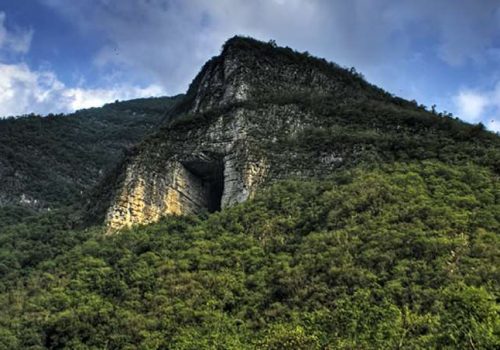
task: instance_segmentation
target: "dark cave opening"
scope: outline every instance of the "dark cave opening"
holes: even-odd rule
[[[182,163],[187,170],[200,179],[204,190],[204,194],[207,210],[212,213],[221,210],[221,202],[224,189],[224,165],[222,159],[213,159],[209,160],[201,159],[186,161]]]

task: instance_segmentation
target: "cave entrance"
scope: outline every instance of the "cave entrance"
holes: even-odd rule
[[[224,187],[224,164],[221,158],[207,160],[203,159],[190,160],[182,163],[187,170],[200,180],[203,190],[204,203],[208,212],[215,212],[221,210],[221,204]]]

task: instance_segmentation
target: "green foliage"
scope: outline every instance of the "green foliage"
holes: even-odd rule
[[[165,116],[166,112],[181,97],[140,99],[109,104],[102,107],[82,110],[70,115],[49,115],[45,117],[32,115],[15,118],[0,119],[0,178],[2,185],[0,192],[0,205],[19,205],[33,209],[52,208],[71,205],[82,199],[86,191],[94,185],[124,157],[124,151],[140,141],[158,125]],[[0,208],[0,217],[4,214]]]
[[[360,167],[342,172],[325,181],[281,181],[262,192],[253,200],[204,218],[188,217],[169,217],[156,224],[127,230],[111,236],[104,236],[98,228],[90,231],[53,230],[48,239],[41,233],[48,228],[40,220],[24,225],[24,235],[11,226],[0,231],[3,264],[2,289],[0,293],[0,345],[7,349],[336,349],[497,349],[500,345],[500,320],[497,300],[500,296],[499,273],[500,188],[497,175],[487,168],[474,165],[453,166],[428,161],[417,163],[397,163],[370,170]],[[36,251],[47,249],[47,243],[56,250],[43,255],[29,265],[18,257],[34,255]],[[45,219],[63,224],[71,219],[62,215]]]
[[[323,172],[329,173],[332,167],[350,168],[362,164],[369,166],[381,163],[406,162],[413,160],[437,160],[451,164],[467,164],[471,162],[490,168],[500,175],[500,139],[497,135],[451,118],[436,116],[424,111],[406,109],[378,101],[351,101],[343,106],[336,99],[320,98],[301,98],[283,101],[284,104],[293,104],[314,115],[314,122],[307,127],[292,134],[282,136],[261,147],[274,150],[271,161],[275,166],[270,170],[278,173],[289,164],[291,159],[307,174],[309,169],[321,170],[322,163],[317,160],[323,158],[327,160],[331,157],[338,160],[333,164],[329,164]]]
[[[28,216],[22,219],[22,222],[14,225],[8,225],[0,226],[0,291],[4,291],[17,283],[41,262],[52,259],[81,243],[91,235],[91,231],[79,232],[72,231],[77,219],[72,211],[68,210],[64,211],[60,210],[37,215]]]
[[[311,350],[320,348],[318,337],[311,335],[307,335],[304,329],[300,326],[291,326],[287,324],[277,324],[270,326],[265,335],[263,341],[259,344],[259,348],[267,350],[295,349],[300,350]]]
[[[343,84],[349,85],[353,85],[360,89],[367,89],[372,90],[376,94],[387,95],[383,90],[366,82],[361,74],[357,72],[355,68],[343,68],[333,62],[329,62],[323,59],[312,56],[307,52],[298,52],[289,47],[283,47],[277,46],[275,42],[270,42],[266,43],[249,37],[236,36],[226,41],[222,48],[223,54],[229,50],[239,51],[246,53],[250,52],[251,55],[266,60],[278,62],[283,65],[287,65],[294,64],[303,67],[308,70],[315,68],[330,78],[339,81]]]

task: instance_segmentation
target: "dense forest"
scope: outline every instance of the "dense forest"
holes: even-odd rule
[[[336,173],[329,180],[300,182],[290,180],[276,183],[252,200],[221,212],[199,217],[168,217],[159,223],[105,236],[100,228],[72,231],[66,229],[67,215],[50,213],[25,223],[4,228],[0,235],[0,348],[5,349],[419,349],[495,349],[500,346],[499,273],[500,186],[497,173],[476,165],[453,166],[434,161],[425,161],[368,167],[359,167]]]
[[[2,184],[0,188],[0,206],[4,208],[0,212],[0,217],[10,216],[6,211],[20,214],[36,210],[59,207],[72,204],[82,199],[86,191],[96,184],[100,179],[122,159],[127,149],[131,147],[153,131],[155,126],[163,122],[167,112],[182,96],[174,97],[149,98],[111,103],[99,108],[81,110],[69,115],[51,115],[45,116],[31,115],[14,118],[0,119],[0,180]]]

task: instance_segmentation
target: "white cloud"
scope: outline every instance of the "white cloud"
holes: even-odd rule
[[[453,99],[459,117],[464,120],[473,123],[483,123],[488,129],[496,132],[500,132],[500,81],[495,87],[490,90],[478,90],[462,89]]]
[[[14,30],[7,30],[5,23],[6,19],[6,14],[0,11],[0,52],[13,53],[25,54],[29,51],[34,33],[32,29],[27,30],[18,28]]]
[[[55,73],[49,70],[33,70],[25,62],[9,63],[4,63],[6,55],[12,59],[15,55],[28,53],[33,35],[33,30],[26,30],[18,28],[7,28],[5,24],[7,15],[3,12],[0,13],[0,117],[11,116],[33,113],[47,114],[52,113],[63,113],[72,112],[79,109],[100,106],[108,102],[143,97],[165,95],[164,89],[158,85],[150,85],[144,88],[125,84],[117,84],[99,88],[69,87],[59,80]]]
[[[402,0],[352,0],[348,1],[314,0],[210,0],[157,0],[141,1],[123,0],[113,3],[107,0],[98,0],[90,2],[83,0],[72,0],[72,6],[67,6],[67,0],[42,0],[78,25],[84,33],[98,32],[109,44],[97,54],[96,63],[102,65],[113,64],[126,66],[165,86],[171,91],[182,92],[202,64],[212,55],[216,54],[223,41],[232,35],[241,34],[251,35],[264,40],[275,39],[280,43],[328,57],[341,64],[353,65],[365,72],[381,65],[409,59],[414,53],[410,48],[415,42],[426,41],[428,46],[434,48],[434,54],[450,65],[456,66],[471,61],[480,61],[485,50],[494,50],[500,31],[500,2],[496,0],[422,0],[418,1]]]
[[[103,88],[90,89],[79,87],[70,88],[60,81],[52,71],[33,71],[25,64],[0,64],[0,102],[0,117],[25,114],[34,112],[42,114],[63,112],[64,113],[71,112],[78,109],[100,106],[108,102],[143,97],[157,96],[166,94],[160,86],[151,85],[144,88],[127,85],[116,85]]]
[[[399,29],[413,40],[418,39],[425,39],[427,46],[434,46],[436,56],[449,65],[454,67],[461,66],[469,62],[478,63],[485,62],[485,52],[498,48],[498,41],[500,30],[500,2],[496,0],[439,0],[421,0],[417,1],[407,0],[386,2],[387,10],[393,14],[393,23],[399,23]]]
[[[497,119],[490,119],[487,123],[486,125],[488,129],[495,132],[500,133],[500,118],[495,118]]]
[[[171,92],[183,92],[203,63],[213,55],[218,54],[221,44],[230,37],[237,34],[249,35],[264,40],[275,39],[280,45],[288,45],[296,49],[309,51],[317,55],[329,57],[340,63],[359,66],[381,63],[388,47],[393,56],[401,55],[406,42],[404,36],[393,37],[396,25],[392,16],[386,16],[388,0],[382,0],[376,4],[367,0],[356,1],[292,0],[269,1],[224,0],[211,1],[201,0],[179,1],[151,0],[146,2],[125,0],[112,4],[104,0],[90,2],[81,0],[74,0],[71,7],[63,0],[42,0],[56,9],[88,35],[97,35],[108,43],[96,54],[95,63],[99,66],[113,65],[165,86]],[[372,16],[376,11],[381,16]]]
[[[461,91],[454,99],[460,115],[462,119],[474,123],[480,121],[483,115],[485,108],[490,104],[490,100],[488,96],[469,90]]]
[[[135,98],[158,96],[165,95],[163,88],[157,85],[150,85],[144,88],[126,85],[119,85],[106,89],[101,88],[95,89],[72,88],[64,90],[62,94],[66,99],[68,110],[75,110],[104,105],[102,104],[118,100],[127,100]]]

